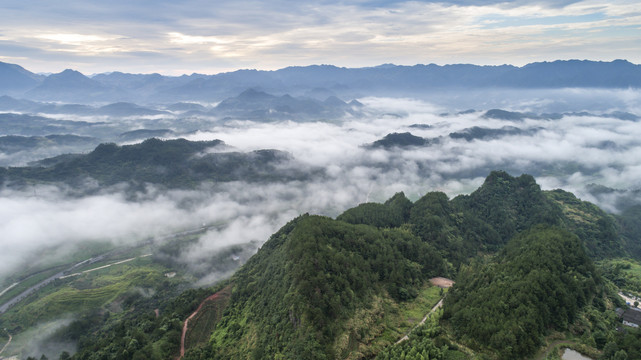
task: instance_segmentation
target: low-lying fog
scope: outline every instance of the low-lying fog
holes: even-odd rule
[[[621,111],[641,115],[641,92],[628,90],[616,92],[601,91],[600,99],[618,99],[611,108],[603,106],[592,114],[566,114],[560,119],[541,119],[503,120],[482,117],[490,107],[473,112],[458,113],[445,106],[412,99],[370,98],[358,99],[371,115],[360,118],[347,118],[329,122],[298,122],[290,121],[265,123],[244,121],[209,122],[211,126],[182,137],[192,140],[220,139],[237,150],[276,149],[290,152],[301,166],[323,167],[328,175],[303,182],[275,183],[253,183],[237,182],[201,185],[198,189],[161,191],[151,186],[133,202],[121,186],[105,189],[100,194],[82,197],[69,197],[65,187],[39,186],[19,191],[4,189],[0,192],[0,282],[26,263],[39,261],[34,254],[45,248],[56,247],[62,252],[78,244],[93,240],[107,240],[119,244],[138,242],[151,236],[167,234],[208,224],[226,224],[203,235],[198,242],[181,253],[183,262],[194,264],[207,261],[212,253],[232,244],[262,243],[281,226],[299,214],[308,212],[335,217],[346,209],[367,201],[384,201],[400,190],[414,201],[428,191],[442,191],[452,196],[473,191],[492,169],[504,169],[515,175],[525,172],[533,174],[543,189],[561,188],[573,192],[582,199],[595,202],[609,211],[616,212],[621,193],[595,195],[589,191],[596,184],[626,191],[641,189],[641,122],[600,115]],[[410,148],[369,148],[364,146],[395,132],[408,132],[433,141],[430,145]],[[542,113],[548,110],[564,112],[557,99],[534,97],[528,101],[503,105],[503,109]],[[449,134],[473,127],[500,129],[507,126],[518,128],[522,132],[471,140],[450,138]],[[565,98],[593,99],[599,96],[577,90]]]

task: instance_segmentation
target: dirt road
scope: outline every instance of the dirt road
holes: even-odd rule
[[[441,307],[442,307],[444,298],[440,298],[442,299],[431,309],[429,313],[425,315],[425,316],[421,321],[421,322],[416,325],[404,336],[395,343],[395,345],[403,342],[404,341],[409,340],[409,335],[418,327],[424,324],[427,319],[431,316],[431,314]]]
[[[181,338],[180,357],[177,359],[182,359],[185,354],[185,344],[186,336],[188,328],[188,324],[191,319],[195,317],[205,304],[205,303],[216,299],[219,297],[219,293],[215,293],[204,300],[192,314],[184,321],[182,333]]]
[[[8,347],[12,340],[12,335],[8,333],[7,334],[9,335],[9,339],[2,349],[0,350],[0,354],[2,354],[7,347]]]

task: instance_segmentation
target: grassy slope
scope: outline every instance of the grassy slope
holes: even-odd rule
[[[606,214],[590,204],[581,202],[566,192],[542,192],[529,176],[513,178],[504,173],[492,173],[489,183],[470,196],[449,200],[444,194],[430,193],[413,205],[400,194],[383,206],[369,205],[345,213],[345,220],[356,223],[375,222],[369,225],[400,227],[388,229],[352,224],[316,216],[303,216],[293,221],[271,237],[258,253],[232,278],[233,292],[228,306],[206,308],[202,318],[218,320],[213,327],[205,326],[196,330],[195,343],[202,345],[210,332],[210,350],[225,358],[354,358],[370,357],[397,340],[437,302],[437,288],[426,287],[426,278],[452,270],[439,255],[453,256],[452,248],[464,250],[457,260],[490,252],[513,234],[541,221],[576,231],[592,257],[607,257],[622,250],[612,236],[613,224]],[[51,306],[54,312],[64,313],[66,300],[96,308],[119,302],[108,294],[144,284],[146,279],[153,283],[164,280],[153,273],[154,265],[142,263],[137,272],[131,269],[125,274],[100,275],[101,281],[73,279],[73,286],[66,283],[56,291],[41,293],[42,306]],[[569,326],[585,343],[594,338],[592,331],[607,321],[592,313],[578,313],[579,324]],[[510,219],[506,223],[495,213],[496,209]],[[615,241],[604,248],[600,246],[602,240]],[[164,350],[157,348],[153,353],[161,357]],[[453,340],[446,328],[441,335]],[[391,213],[393,222],[384,221]],[[183,308],[191,309],[197,302]]]
[[[641,297],[641,261],[629,258],[616,258],[614,259],[607,259],[600,262],[599,266],[604,275],[617,286],[621,290],[634,296]]]
[[[50,276],[75,264],[100,254],[103,254],[113,249],[113,245],[105,242],[89,242],[74,248],[74,251],[67,253],[60,249],[44,249],[41,254],[34,254],[40,261],[33,264],[26,264],[16,272],[9,277],[3,280],[3,286],[8,286],[15,282],[19,282],[19,284],[8,291],[0,297],[0,303],[4,303],[25,290]],[[56,253],[60,251],[62,255],[58,256],[49,256]]]
[[[144,287],[150,287],[162,281],[164,268],[152,264],[150,259],[142,258],[133,261],[74,277],[56,281],[40,290],[37,294],[28,298],[22,303],[8,311],[2,318],[3,326],[27,328],[39,322],[50,320],[68,313],[79,312],[101,307],[111,302],[135,286]]]
[[[168,269],[161,265],[154,263],[151,258],[145,257],[121,264],[62,280],[57,280],[41,289],[36,294],[31,296],[11,309],[0,318],[0,326],[8,328],[16,339],[6,351],[8,353],[21,353],[25,348],[31,346],[30,339],[33,335],[27,330],[38,327],[40,333],[47,329],[41,329],[41,324],[52,323],[49,327],[58,326],[57,319],[72,319],[81,314],[90,313],[100,309],[104,312],[118,312],[120,308],[119,302],[125,301],[128,296],[138,295],[134,294],[139,288],[142,294],[148,288],[147,295],[153,294],[153,289],[166,281],[179,282],[181,278],[168,279],[163,275]],[[101,265],[94,263],[93,268]]]

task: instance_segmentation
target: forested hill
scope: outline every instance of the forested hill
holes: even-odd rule
[[[495,260],[488,263],[475,262],[469,267],[464,267],[457,278],[457,284],[446,299],[444,318],[449,319],[457,337],[463,339],[476,348],[489,348],[496,352],[501,359],[518,359],[535,352],[542,342],[543,337],[551,329],[562,331],[575,321],[578,315],[586,305],[597,304],[603,308],[603,282],[576,236],[563,229],[538,225],[513,238]]]
[[[355,224],[367,224],[379,227],[397,227],[404,224],[412,229],[413,233],[432,244],[450,261],[457,265],[481,252],[490,253],[499,250],[516,234],[538,224],[556,225],[567,229],[579,236],[589,255],[596,259],[627,254],[635,251],[639,239],[626,240],[619,234],[617,220],[593,204],[579,200],[572,194],[563,190],[543,191],[531,175],[513,177],[504,171],[493,171],[481,187],[469,195],[462,195],[450,200],[444,193],[430,192],[412,204],[401,192],[383,204],[369,203],[362,204],[341,214],[337,219]]]
[[[503,245],[517,233],[528,229],[537,224],[546,224],[560,226],[569,230],[579,236],[589,255],[596,259],[626,254],[633,250],[632,242],[626,246],[617,230],[618,226],[614,217],[608,214],[593,204],[579,200],[571,193],[562,190],[542,191],[531,175],[522,175],[515,178],[504,172],[494,171],[486,179],[481,187],[469,195],[458,196],[452,200],[453,207],[467,216],[480,220],[480,223],[489,225],[498,234],[498,238],[485,236],[486,239],[496,239],[497,243],[488,245]],[[469,227],[463,226],[462,231],[469,231]]]
[[[351,352],[367,354],[366,345],[382,332],[380,321],[385,304],[415,298],[420,287],[429,278],[446,272],[445,263],[432,246],[422,241],[405,228],[379,230],[371,226],[353,225],[323,217],[305,215],[288,224],[271,238],[262,248],[232,279],[235,290],[225,318],[216,326],[211,347],[228,358],[245,358],[250,355],[254,358],[321,359],[343,358]]]
[[[349,210],[334,219],[306,214],[294,219],[274,234],[232,278],[216,286],[196,317],[190,320],[185,339],[186,353],[183,359],[364,359],[377,357],[383,359],[463,359],[479,355],[497,359],[517,359],[529,356],[541,346],[543,337],[553,332],[579,331],[592,340],[592,332],[613,328],[613,324],[604,325],[618,300],[594,266],[593,260],[628,254],[633,241],[620,234],[621,219],[612,216],[564,191],[542,191],[531,176],[513,177],[504,172],[492,172],[481,187],[471,194],[450,199],[442,193],[432,191],[413,203],[400,192],[382,204],[366,203]],[[419,319],[436,303],[425,300],[436,294],[427,281],[434,276],[453,277],[457,282],[445,303],[445,312],[442,321],[430,320],[404,343],[393,345],[410,328],[405,320],[412,314]],[[74,358],[92,359],[105,352],[121,354],[126,359],[156,354],[153,333],[141,336],[135,352],[103,347],[87,341]],[[103,338],[102,343],[123,343],[116,334],[97,328],[92,335]],[[164,315],[154,321],[162,323]],[[199,301],[192,301],[194,310]]]
[[[530,296],[532,291],[554,291],[553,304],[544,302],[545,294],[536,294],[522,304],[523,309],[513,314],[506,312],[489,326],[501,326],[502,321],[527,314],[533,317],[523,319],[525,332],[512,334],[520,347],[503,339],[474,338],[473,322],[466,328],[468,313],[456,311],[473,292],[469,287],[478,282],[476,273],[464,265],[466,280],[448,303],[453,310],[447,313],[460,338],[473,344],[487,342],[482,348],[506,358],[524,356],[537,348],[544,333],[553,328],[562,330],[575,320],[577,313],[594,301],[602,304],[606,295],[602,282],[587,254],[597,259],[626,252],[613,217],[563,191],[543,192],[531,176],[525,175],[515,178],[504,172],[492,172],[479,189],[471,194],[450,200],[442,193],[430,193],[413,203],[400,192],[383,204],[367,203],[347,211],[334,219],[305,215],[291,222],[274,235],[248,263],[230,280],[234,290],[220,323],[210,325],[211,341],[188,352],[187,358],[204,358],[217,354],[223,358],[360,358],[373,356],[390,339],[384,339],[385,307],[392,303],[412,302],[429,278],[436,275],[456,276],[459,266],[482,254],[491,254],[501,250],[496,266],[478,272],[482,275],[499,270],[521,280],[512,286],[510,292],[517,299]],[[547,290],[523,285],[522,278],[535,275],[544,270],[542,278],[530,279]],[[475,312],[490,312],[494,307],[480,301]]]
[[[52,183],[83,184],[89,179],[96,181],[102,186],[125,182],[137,184],[148,183],[172,187],[192,187],[203,181],[260,181],[302,179],[307,175],[295,166],[287,166],[293,159],[290,154],[277,150],[259,150],[245,153],[230,151],[222,141],[189,141],[184,139],[166,140],[152,138],[138,144],[119,146],[112,143],[101,144],[88,154],[70,154],[42,160],[32,166],[20,167],[0,168],[0,182],[10,186],[18,186],[31,183]]]

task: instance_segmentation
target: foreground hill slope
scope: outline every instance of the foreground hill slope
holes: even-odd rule
[[[452,200],[452,205],[459,210],[487,224],[499,234],[498,244],[489,244],[502,246],[516,234],[538,224],[556,225],[567,229],[579,236],[590,256],[597,259],[607,257],[625,255],[631,248],[631,242],[627,248],[619,234],[615,218],[593,204],[579,200],[572,194],[562,190],[542,191],[532,176],[526,174],[515,178],[503,171],[493,171],[486,179],[483,185],[469,195],[458,196]]]
[[[304,214],[293,220],[277,231],[235,275],[208,291],[187,292],[178,299],[167,299],[167,303],[182,304],[179,312],[157,313],[153,323],[171,322],[174,330],[180,327],[177,321],[183,321],[185,359],[329,359],[406,358],[455,359],[475,358],[516,359],[532,355],[553,331],[579,336],[587,346],[602,348],[616,326],[613,308],[619,304],[613,285],[601,277],[592,260],[634,254],[634,238],[622,234],[619,220],[561,190],[542,191],[531,176],[513,177],[501,171],[491,173],[478,191],[451,199],[441,192],[430,192],[413,203],[400,192],[382,204],[364,203],[334,218]],[[139,333],[135,346],[122,338],[129,335],[114,332],[96,322],[86,333],[92,338],[101,338],[100,342],[82,341],[75,359],[97,359],[112,353],[124,359],[179,357],[181,338],[178,334],[161,333],[144,319],[148,314],[129,321],[130,334]],[[402,343],[395,345],[436,303],[443,292],[428,286],[430,277],[446,276],[458,281],[445,301],[443,318],[438,322],[439,312]],[[427,293],[436,294],[436,302],[423,301]],[[408,309],[419,315],[410,318]]]
[[[551,329],[563,331],[576,320],[578,312],[594,300],[598,293],[603,298],[603,282],[577,236],[559,228],[544,226],[536,226],[514,237],[494,260],[485,264],[478,262],[462,270],[457,278],[457,284],[446,299],[444,318],[449,319],[457,337],[477,348],[491,348],[503,359],[516,359],[531,354],[540,346],[543,336]]]
[[[344,358],[352,352],[359,352],[366,345],[361,342],[376,336],[378,316],[368,319],[354,319],[355,315],[368,308],[376,307],[374,299],[384,298],[402,301],[416,297],[416,290],[430,277],[445,271],[444,262],[432,247],[422,242],[407,231],[400,229],[379,230],[366,225],[353,225],[323,217],[303,215],[288,224],[270,238],[261,249],[231,280],[234,285],[231,302],[212,335],[211,348],[214,353],[230,358],[296,358],[303,359]],[[348,339],[345,343],[338,341],[343,335]]]
[[[490,263],[476,262],[471,266],[463,266],[452,296],[446,303],[446,319],[454,331],[441,344],[457,339],[479,351],[503,358],[522,358],[540,347],[542,337],[552,329],[564,331],[586,307],[598,304],[602,308],[608,293],[586,250],[593,245],[607,252],[595,252],[592,256],[606,256],[610,250],[600,244],[597,239],[608,239],[608,226],[585,231],[593,223],[613,221],[608,215],[581,202],[568,193],[542,191],[531,176],[525,175],[515,178],[503,172],[493,172],[479,189],[470,195],[450,200],[442,193],[429,193],[412,204],[401,192],[383,204],[362,204],[345,212],[336,219],[305,215],[282,227],[230,281],[234,285],[231,300],[219,323],[211,324],[211,341],[206,346],[187,352],[187,358],[206,358],[212,356],[239,358],[366,358],[375,355],[378,325],[386,315],[382,312],[374,319],[361,315],[377,307],[377,299],[387,299],[398,303],[411,302],[422,285],[433,275],[454,275],[459,264],[465,264],[480,254],[498,254]],[[618,238],[613,252],[619,252],[623,243]],[[355,317],[361,317],[360,327],[353,328]],[[441,351],[438,358],[445,358],[447,351]],[[569,230],[580,230],[581,238]]]

